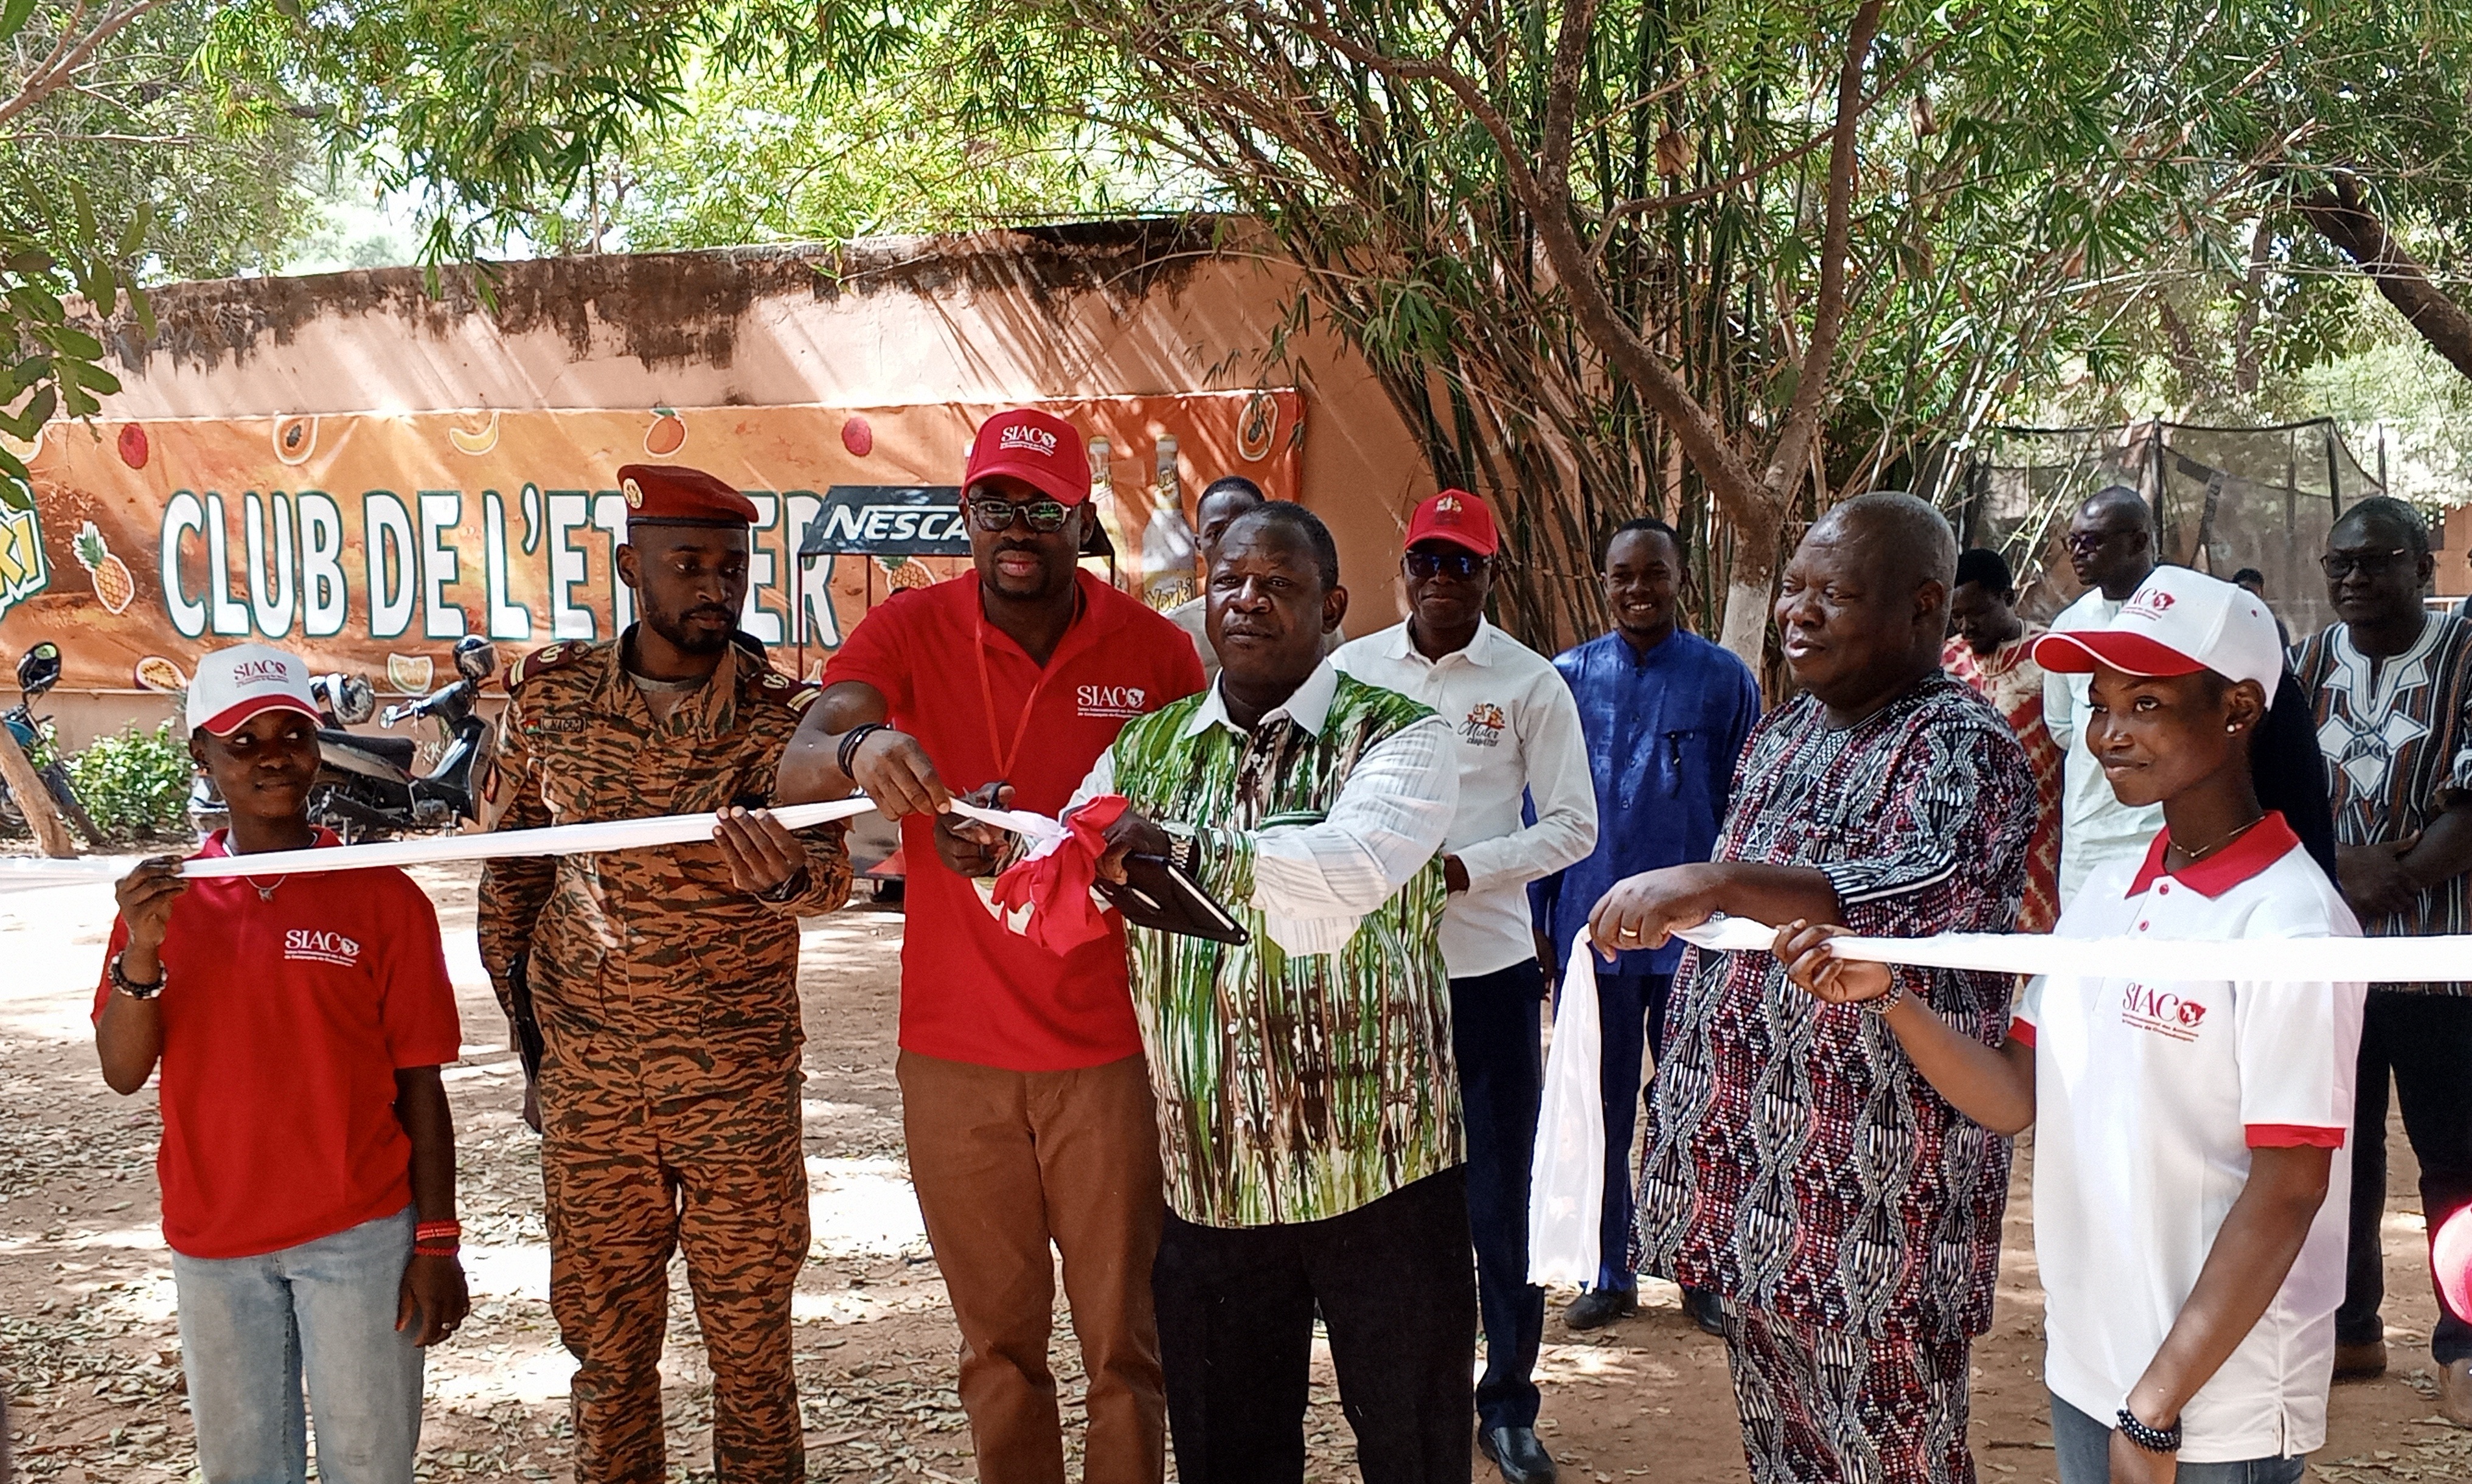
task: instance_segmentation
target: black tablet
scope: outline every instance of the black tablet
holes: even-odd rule
[[[1099,881],[1096,887],[1121,912],[1128,923],[1156,930],[1238,945],[1250,941],[1248,932],[1229,912],[1191,877],[1161,856],[1133,854],[1124,860],[1127,881],[1121,884]]]

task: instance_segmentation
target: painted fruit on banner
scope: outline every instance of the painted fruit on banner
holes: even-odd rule
[[[853,414],[843,423],[840,432],[841,440],[845,450],[853,456],[864,459],[872,452],[874,438],[871,426],[865,416]]]
[[[186,690],[188,678],[175,662],[160,656],[149,655],[140,659],[134,667],[133,677],[140,689],[155,692],[172,693]]]
[[[482,428],[476,431],[454,426],[448,429],[448,441],[460,452],[469,456],[482,456],[489,453],[497,446],[499,435],[499,412],[492,411]]]
[[[430,690],[435,673],[435,661],[428,655],[411,656],[389,652],[386,669],[389,684],[396,693],[406,695],[424,695]]]
[[[315,453],[318,437],[318,419],[313,416],[290,416],[276,419],[272,430],[272,441],[274,455],[279,461],[287,465],[302,464]]]
[[[143,469],[148,463],[151,453],[149,438],[142,424],[131,423],[123,428],[117,439],[117,449],[122,461],[131,469]]]
[[[117,615],[127,610],[136,596],[134,579],[126,564],[110,552],[96,525],[88,520],[73,537],[72,548],[75,559],[91,577],[97,598],[110,613]]]
[[[675,454],[684,445],[687,436],[686,426],[677,413],[667,408],[655,409],[656,417],[645,435],[644,451],[654,457],[667,457]]]
[[[895,590],[918,589],[933,586],[937,580],[933,573],[914,556],[888,557],[876,558],[886,572],[890,586]]]
[[[1259,462],[1268,457],[1274,443],[1278,425],[1278,403],[1276,397],[1267,391],[1257,391],[1248,398],[1239,422],[1238,438],[1240,455],[1247,462]]]

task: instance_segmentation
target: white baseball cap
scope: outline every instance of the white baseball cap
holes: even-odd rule
[[[2232,681],[2257,681],[2271,701],[2286,665],[2274,619],[2260,600],[2245,589],[2183,567],[2158,566],[2103,628],[2049,633],[2035,643],[2032,658],[2047,671],[2087,673],[2101,664],[2136,676],[2177,676],[2209,670]]]
[[[321,715],[311,694],[308,668],[296,656],[270,646],[252,644],[230,647],[202,656],[187,690],[186,721],[190,731],[202,729],[217,737],[228,736],[254,716],[269,710],[293,710],[319,720]]]

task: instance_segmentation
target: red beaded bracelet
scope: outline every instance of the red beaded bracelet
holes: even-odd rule
[[[460,1249],[461,1225],[457,1220],[419,1222],[416,1226],[414,1251],[416,1256],[455,1257]]]

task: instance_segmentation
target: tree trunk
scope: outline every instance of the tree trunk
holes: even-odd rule
[[[1764,674],[1766,638],[1774,600],[1776,532],[1772,530],[1752,532],[1736,526],[1718,642],[1743,661],[1756,677]]]
[[[13,800],[45,856],[56,859],[74,859],[79,853],[37,770],[13,735],[0,727],[0,776],[5,778]]]
[[[2381,292],[2430,345],[2467,378],[2472,378],[2472,316],[2436,287],[2422,267],[2389,232],[2366,204],[2356,177],[2339,175],[2331,187],[2298,201],[2298,209],[2309,224],[2369,274]]]

